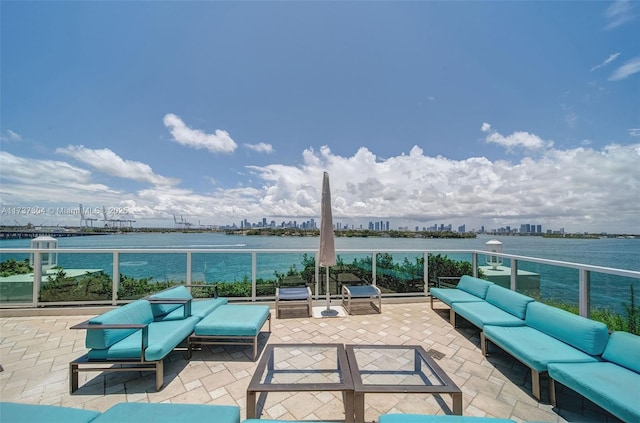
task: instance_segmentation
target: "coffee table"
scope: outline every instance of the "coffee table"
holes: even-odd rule
[[[257,394],[273,392],[332,391],[342,392],[345,411],[345,422],[354,422],[354,386],[344,345],[340,344],[270,344],[265,349],[247,389],[247,418],[257,418]]]
[[[403,345],[346,345],[346,351],[354,383],[355,419],[356,423],[364,423],[365,393],[404,393],[427,394],[447,394],[452,396],[452,414],[462,415],[462,391],[446,374],[430,355],[421,346]]]

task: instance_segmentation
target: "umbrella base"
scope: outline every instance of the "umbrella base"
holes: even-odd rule
[[[312,312],[314,318],[323,318],[342,317],[346,317],[347,315],[342,306],[332,306],[328,311],[326,306],[321,307],[313,307]]]

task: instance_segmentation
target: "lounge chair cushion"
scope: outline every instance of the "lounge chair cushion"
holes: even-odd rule
[[[609,338],[607,326],[603,323],[591,320],[563,310],[538,302],[534,302],[528,305],[526,319],[526,325],[537,330],[562,341],[590,355],[602,355]]]
[[[605,360],[612,362],[640,374],[640,336],[626,332],[616,331],[611,334],[608,341],[604,352],[602,356]]]
[[[477,278],[467,275],[463,275],[460,280],[457,286],[457,289],[462,290],[478,297],[485,299],[489,288],[493,283],[489,281]]]
[[[193,422],[240,423],[240,408],[235,406],[196,404],[152,403],[119,403],[110,408],[97,418],[94,423],[102,423],[141,422],[160,423]]]
[[[152,322],[154,317],[152,311],[150,303],[144,300],[138,300],[133,302],[109,311],[101,315],[95,317],[89,320],[89,324],[147,324]],[[89,329],[87,332],[85,342],[87,348],[94,349],[106,349],[134,333],[138,329]]]
[[[3,422],[19,423],[46,422],[85,423],[92,421],[101,414],[96,411],[57,406],[26,404],[6,402],[0,402],[0,417]]]
[[[525,322],[524,320],[485,301],[480,302],[471,302],[453,303],[452,310],[464,318],[477,327],[481,329],[487,325],[510,326],[524,326]]]
[[[279,289],[278,298],[281,300],[305,300],[309,298],[309,292],[308,288],[304,287],[285,287]]]
[[[228,303],[228,298],[219,297],[218,298],[214,298],[199,300],[193,300],[191,303],[191,316],[197,317],[198,319],[202,319],[205,317],[218,307]],[[156,321],[160,320],[164,321],[169,320],[178,320],[184,318],[184,312],[181,305],[180,307],[165,315],[160,317],[156,317]]]
[[[161,359],[171,352],[177,345],[190,335],[199,319],[193,316],[188,318],[179,320],[156,322],[151,323],[148,327],[148,336],[149,344],[145,352],[144,358],[148,361],[156,361]],[[142,335],[142,331],[138,330],[125,338],[107,348],[101,349],[93,348],[88,353],[89,360],[107,360],[140,359],[141,355]],[[86,332],[90,333],[91,329]]]
[[[247,305],[227,304],[218,307],[198,323],[195,327],[194,335],[199,336],[257,336],[260,330],[266,321],[270,313],[269,306],[265,305]]]
[[[192,299],[191,294],[185,286],[179,285],[165,290],[149,296],[149,298],[158,299]],[[168,314],[177,309],[183,306],[179,304],[167,304],[151,303],[154,319]]]
[[[519,319],[524,319],[526,314],[527,306],[529,303],[534,301],[534,299],[514,291],[498,285],[492,285],[487,289],[486,301],[491,304],[511,314]]]

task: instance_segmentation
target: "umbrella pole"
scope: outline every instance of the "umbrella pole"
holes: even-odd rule
[[[324,269],[326,269],[326,299],[327,303],[326,308],[321,314],[323,315],[321,316],[331,317],[336,316],[339,314],[337,310],[332,310],[330,306],[330,289],[329,272],[329,268],[328,266]]]

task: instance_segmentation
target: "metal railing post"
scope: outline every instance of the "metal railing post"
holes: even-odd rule
[[[192,252],[190,251],[185,254],[187,254],[186,261],[186,284],[188,288],[189,292],[191,292],[192,274]]]
[[[579,315],[588,318],[590,314],[590,272],[585,269],[579,269]]]
[[[251,300],[255,302],[256,301],[257,287],[257,254],[254,250],[254,252],[252,252],[252,262],[251,266],[252,266],[251,272],[252,276],[252,296]]]
[[[423,277],[424,287],[423,289],[426,296],[429,292],[429,268],[428,264],[429,252],[424,252],[423,255]]]
[[[314,298],[317,300],[319,296],[319,253],[316,253],[315,262],[315,281]]]
[[[36,250],[34,253],[33,267],[34,269],[33,284],[32,303],[33,307],[37,308],[39,300],[39,293],[42,277],[42,272],[41,257],[40,252]]]
[[[113,265],[112,270],[113,274],[112,281],[112,305],[117,305],[118,296],[118,292],[120,281],[120,273],[119,269],[120,265],[119,260],[119,252],[114,250],[113,255]]]
[[[378,253],[374,252],[372,254],[372,285],[377,285],[377,278],[376,274],[377,262],[377,254]]]
[[[510,289],[514,291],[517,291],[517,286],[518,264],[518,260],[512,258],[511,263],[510,285]]]
[[[472,276],[477,278],[478,276],[478,254],[475,252],[473,252],[472,255],[472,266],[473,272]]]

